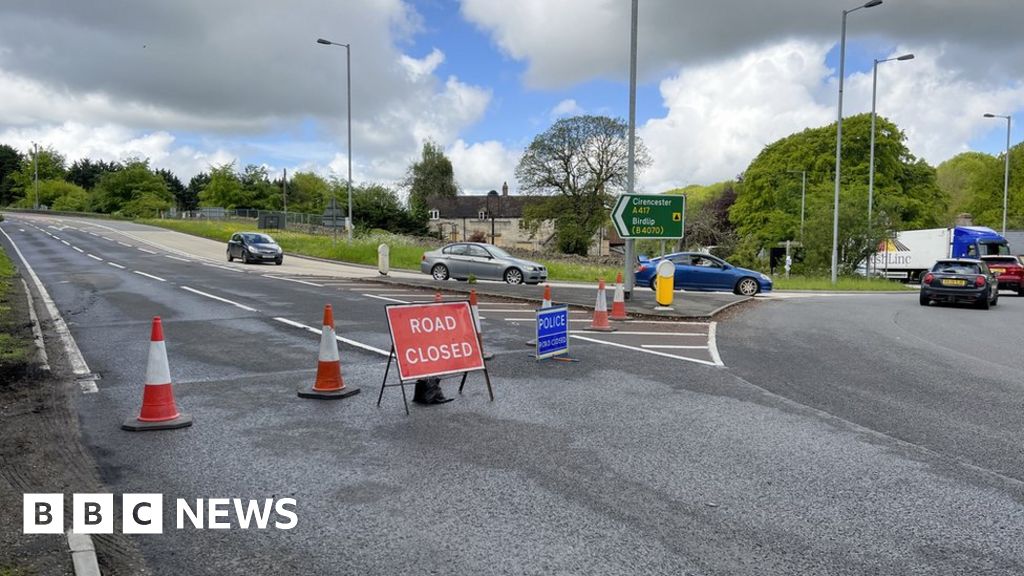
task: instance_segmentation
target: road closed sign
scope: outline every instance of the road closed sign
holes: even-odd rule
[[[429,377],[485,369],[484,363],[471,309],[467,301],[455,302],[391,305],[387,307],[386,313],[401,381],[406,381]]]

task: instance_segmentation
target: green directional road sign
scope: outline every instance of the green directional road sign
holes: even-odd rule
[[[683,237],[685,206],[685,197],[680,195],[652,195],[624,194],[619,196],[612,213],[612,220],[619,235],[623,238],[648,239],[677,239]]]

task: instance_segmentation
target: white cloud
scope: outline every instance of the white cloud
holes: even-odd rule
[[[579,115],[585,113],[584,109],[578,105],[575,99],[565,99],[556,104],[551,111],[549,115],[553,118],[556,118],[564,116],[570,116]]]
[[[513,194],[517,188],[514,178],[514,171],[522,151],[508,149],[501,142],[491,141],[468,144],[459,138],[445,153],[452,162],[457,181],[465,193],[474,194],[485,193],[491,190],[500,190],[503,183],[507,181]]]
[[[415,81],[425,76],[430,76],[445,59],[444,53],[435,47],[431,53],[421,59],[416,59],[403,53],[400,57],[400,61],[408,73],[410,78]]]

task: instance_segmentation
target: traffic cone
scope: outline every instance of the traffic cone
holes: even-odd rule
[[[541,308],[548,308],[552,307],[551,291],[551,287],[549,284],[545,284],[545,288],[542,303]],[[531,347],[536,346],[536,340],[531,338],[530,340],[526,341],[525,345]]]
[[[332,306],[329,304],[325,306],[323,321],[316,379],[311,389],[299,389],[298,396],[302,398],[325,399],[342,399],[359,393],[361,389],[354,387],[346,387],[343,381],[340,368],[340,361],[334,323]]]
[[[488,360],[493,359],[493,354],[484,351],[482,341],[482,332],[478,304],[477,294],[475,289],[471,289],[469,301],[474,322],[478,337],[478,341],[484,360]]]
[[[122,425],[122,429],[132,431],[175,429],[191,426],[193,422],[191,415],[179,413],[175,402],[160,316],[153,317],[151,332],[151,340],[147,364],[142,406],[138,417],[126,420]]]
[[[443,302],[443,297],[439,290],[435,292],[434,301],[435,303],[439,303]]]
[[[610,332],[616,330],[610,326],[608,314],[604,280],[600,279],[592,322],[591,326],[585,328],[585,330],[593,331]]]
[[[617,276],[615,289],[611,313],[609,317],[612,320],[628,320],[629,318],[626,312],[624,297],[624,291],[622,283],[622,275],[620,271]]]

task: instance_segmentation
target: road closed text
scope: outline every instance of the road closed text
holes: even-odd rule
[[[446,374],[483,368],[482,356],[471,310],[467,302],[440,303],[394,306],[388,306],[387,313],[400,373],[404,380]]]

